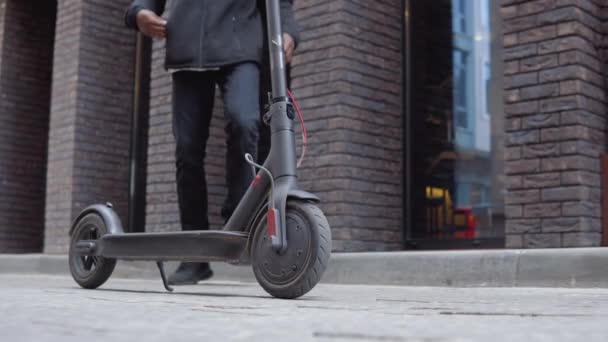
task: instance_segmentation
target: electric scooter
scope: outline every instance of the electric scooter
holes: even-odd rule
[[[310,291],[320,280],[327,266],[331,251],[331,232],[326,217],[316,205],[319,201],[318,197],[299,188],[297,181],[296,143],[294,133],[295,109],[288,96],[285,73],[285,63],[280,18],[279,0],[266,0],[267,22],[272,84],[271,103],[263,120],[271,126],[271,147],[268,158],[263,165],[256,164],[251,155],[244,156],[256,171],[256,176],[232,215],[221,230],[148,233],[125,233],[120,220],[110,204],[100,204],[89,206],[78,215],[70,230],[69,266],[73,279],[83,288],[94,289],[102,285],[111,275],[118,259],[156,261],[163,284],[168,291],[173,291],[167,281],[163,265],[165,261],[207,262],[211,261],[238,262],[246,260],[251,263],[255,277],[264,290],[274,297],[289,299],[300,297]]]

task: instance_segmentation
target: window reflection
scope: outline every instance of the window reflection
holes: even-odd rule
[[[410,191],[409,200],[410,216],[410,239],[446,240],[500,238],[504,235],[502,191],[502,96],[501,92],[502,62],[500,58],[500,41],[496,41],[499,24],[498,1],[482,0],[410,0],[411,21],[408,27],[410,39],[407,52],[410,63],[409,102],[409,123],[407,140],[410,145]]]

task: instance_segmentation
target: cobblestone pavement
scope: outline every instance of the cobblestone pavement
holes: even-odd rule
[[[111,279],[105,286],[97,290],[82,290],[68,277],[0,275],[0,341],[48,341],[306,341],[568,341],[608,341],[608,289],[446,288],[320,285],[300,300],[287,301],[270,298],[257,284],[212,282],[195,286],[181,287],[174,293],[165,293],[160,281]]]

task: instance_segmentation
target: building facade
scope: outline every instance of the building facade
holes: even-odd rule
[[[299,173],[302,187],[319,195],[331,227],[336,251],[468,248],[527,248],[600,246],[608,237],[603,222],[602,160],[606,149],[605,74],[608,0],[378,0],[295,0],[296,16],[303,32],[292,69],[292,88],[305,114],[310,141],[307,157]],[[69,226],[79,211],[91,203],[112,202],[130,232],[179,230],[175,181],[174,143],[171,126],[171,79],[163,68],[164,42],[148,42],[123,26],[123,11],[131,1],[73,0],[0,0],[0,253],[67,252]],[[221,227],[220,206],[225,194],[224,179],[225,142],[222,107],[218,97],[206,156],[212,226]]]

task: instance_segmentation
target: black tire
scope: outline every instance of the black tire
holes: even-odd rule
[[[267,235],[266,219],[260,220],[255,231],[251,246],[251,261],[255,277],[264,290],[274,297],[286,299],[292,299],[300,297],[310,291],[320,280],[328,264],[331,252],[332,244],[330,228],[326,218],[321,210],[311,203],[300,201],[289,201],[287,205],[287,229],[288,249],[282,256],[271,250],[271,242]]]
[[[96,240],[108,233],[107,227],[102,217],[94,212],[86,215],[77,222],[73,233],[72,231],[69,254],[69,265],[71,274],[74,280],[82,287],[88,289],[94,289],[104,284],[111,275],[116,265],[116,259],[112,259],[99,257],[83,257],[74,253],[76,242],[83,240]]]

